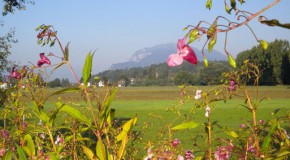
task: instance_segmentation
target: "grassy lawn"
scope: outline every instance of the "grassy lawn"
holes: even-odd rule
[[[139,145],[142,153],[144,156],[146,153],[144,148],[149,141],[153,142],[157,142],[160,140],[169,138],[168,135],[169,130],[167,129],[186,121],[190,121],[192,120],[201,124],[196,129],[186,130],[173,133],[173,138],[178,137],[187,149],[192,147],[196,135],[201,133],[205,136],[204,125],[203,124],[208,120],[205,116],[205,108],[194,108],[196,100],[189,100],[181,104],[183,99],[179,87],[133,87],[119,88],[110,108],[116,109],[116,117],[121,120],[125,120],[137,115],[138,117],[137,125],[134,129],[135,132],[139,132],[142,136],[142,140]],[[226,137],[228,136],[224,134],[222,129],[233,130],[238,130],[241,123],[245,123],[251,119],[251,113],[244,107],[241,105],[245,104],[245,99],[241,98],[242,93],[237,93],[238,96],[226,101],[228,102],[219,101],[211,104],[212,113],[211,114],[212,121],[217,121],[219,127],[215,126],[213,132],[216,133],[214,138]],[[271,114],[276,108],[280,108],[289,112],[290,106],[290,86],[263,86],[259,88],[259,99],[253,101],[258,102],[261,97],[269,97],[261,102],[257,111],[257,120],[263,119],[265,122],[272,118]],[[60,100],[65,103],[68,102],[74,104],[82,104],[80,105],[75,105],[77,108],[85,105],[84,100],[79,93],[66,93],[62,95],[51,97],[46,104],[44,108],[53,108],[55,102]],[[256,95],[256,89],[250,86],[249,90],[249,94]],[[204,90],[209,90],[215,86],[203,86],[201,87],[196,87]],[[190,88],[186,91],[194,96],[196,88]],[[48,89],[48,94],[60,90],[58,89]],[[199,141],[205,143],[206,137],[202,137]],[[99,93],[103,93],[104,89],[98,87]]]

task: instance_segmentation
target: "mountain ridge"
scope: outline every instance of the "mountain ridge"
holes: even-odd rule
[[[162,44],[156,45],[152,47],[147,47],[137,50],[131,57],[127,62],[125,62],[113,64],[109,67],[110,70],[121,69],[126,69],[136,67],[144,67],[149,66],[153,64],[156,64],[165,63],[170,54],[176,53],[177,49],[176,47],[176,43],[165,43],[167,44]],[[211,53],[206,55],[209,62],[210,61],[223,61],[227,60],[227,56],[220,52],[214,49]],[[198,48],[193,48],[199,61],[203,61],[203,57],[201,52]],[[205,54],[209,51],[205,50]]]

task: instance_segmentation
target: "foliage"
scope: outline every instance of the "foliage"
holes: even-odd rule
[[[34,4],[34,1],[32,0],[3,0],[3,8],[2,15],[4,16],[8,14],[9,13],[13,13],[17,10],[25,10],[26,6],[26,4]]]
[[[11,44],[16,42],[18,41],[14,39],[14,31],[12,31],[8,32],[5,36],[1,37],[0,38],[0,81],[4,80],[3,79],[3,72],[7,70],[8,62],[7,58],[11,53],[9,49],[11,48]]]
[[[19,159],[77,159],[85,157],[92,159],[126,159],[126,155],[127,144],[132,141],[132,129],[136,124],[137,120],[136,116],[126,121],[117,123],[114,116],[116,111],[110,106],[116,92],[116,87],[108,87],[105,95],[100,95],[96,88],[90,88],[86,85],[81,84],[70,64],[68,45],[64,48],[59,40],[57,35],[52,26],[42,25],[35,29],[40,32],[37,37],[39,44],[44,45],[50,44],[52,47],[56,41],[62,51],[63,58],[51,53],[47,56],[63,59],[59,64],[50,64],[50,59],[42,53],[36,66],[30,66],[23,67],[23,71],[19,72],[17,68],[13,67],[13,73],[8,77],[16,79],[16,83],[14,87],[7,90],[4,106],[1,112],[1,121],[3,125],[0,130],[1,134],[0,138],[1,142],[0,147],[1,152],[0,157],[3,159],[12,159],[12,157]],[[53,93],[47,93],[46,77],[42,77],[47,67],[54,67],[53,71],[66,64],[78,82],[78,86],[74,88],[67,88],[61,89]],[[59,96],[68,92],[74,92],[79,93],[85,99],[86,105],[80,108],[73,104],[61,100],[61,97],[53,106],[53,108],[48,109],[47,100],[54,96]],[[90,79],[92,64],[92,54],[89,52],[83,68],[83,77],[85,83]],[[60,79],[56,79],[57,83],[61,84]],[[67,81],[63,79],[62,82]]]
[[[258,65],[261,69],[263,73],[260,79],[260,84],[263,85],[289,84],[290,84],[290,79],[288,73],[290,73],[290,49],[289,42],[285,40],[275,40],[275,41],[271,43],[270,42],[267,50],[263,50],[259,47],[254,47],[250,50],[244,51],[242,53],[238,54],[236,61],[237,61],[238,66],[242,66],[244,60],[248,59]]]

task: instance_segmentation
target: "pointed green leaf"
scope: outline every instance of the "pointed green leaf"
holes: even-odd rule
[[[53,72],[63,65],[65,64],[65,62],[61,62],[60,64],[55,67],[52,71]]]
[[[216,31],[210,39],[208,44],[208,48],[209,52],[212,52],[213,47],[216,43],[217,39],[217,34]]]
[[[233,58],[231,54],[228,54],[228,60],[230,65],[234,68],[236,68],[236,62],[234,58]]]
[[[264,40],[260,40],[259,42],[261,47],[265,50],[268,48],[269,43],[268,42]]]
[[[108,115],[107,120],[108,125],[111,127],[112,123],[113,119],[114,121],[115,115],[115,109],[111,109]]]
[[[204,66],[207,67],[208,67],[208,61],[206,57],[204,55]]]
[[[95,159],[95,155],[94,154],[90,149],[83,145],[82,146],[83,152],[87,155],[90,160],[94,160]]]
[[[64,104],[58,102],[58,103],[55,104],[62,109],[59,110],[67,113],[74,118],[75,118],[88,125],[89,127],[91,124],[88,118],[78,110],[68,105]]]
[[[174,130],[187,129],[192,129],[197,127],[198,125],[199,127],[199,123],[191,121],[192,122],[188,122],[180,124],[170,129]]]
[[[199,36],[198,31],[197,29],[194,29],[190,31],[188,44],[189,44],[195,41],[198,37]]]
[[[16,145],[17,149],[17,152],[19,159],[23,160],[27,160],[27,158],[25,152],[20,146]]]
[[[271,121],[272,123],[270,130],[265,138],[264,138],[262,146],[262,151],[267,151],[269,147],[272,140],[272,136],[277,127],[277,123],[276,120],[273,120]]]
[[[80,88],[65,88],[63,89],[62,89],[51,94],[46,97],[44,101],[45,101],[49,98],[53,96],[62,94],[70,92],[76,92],[80,90]]]
[[[56,39],[55,39],[51,41],[50,46],[50,47],[54,46]]]
[[[119,146],[118,155],[117,154],[117,159],[120,159],[121,160],[124,155],[125,151],[124,153],[127,144],[128,142],[128,135],[124,136],[124,138],[122,140],[121,146]]]
[[[206,8],[210,10],[212,6],[212,0],[207,0],[206,4]]]
[[[28,148],[31,154],[30,156],[35,156],[35,146],[33,141],[31,135],[28,134],[24,136],[24,141],[25,139]]]
[[[109,160],[110,158],[107,147],[103,144],[102,139],[100,139],[97,141],[96,152],[97,156],[99,159],[100,160]]]
[[[6,151],[2,158],[2,160],[12,160],[13,152],[11,150],[7,150],[9,151]]]
[[[137,122],[137,118],[136,116],[134,117],[128,121],[122,126],[122,130],[121,133],[118,134],[116,138],[117,142],[118,142],[124,139],[124,138],[131,130],[136,123]]]
[[[225,133],[229,135],[234,138],[235,138],[239,137],[237,133],[234,131],[226,131]]]
[[[69,43],[68,43],[65,48],[64,55],[64,60],[67,61],[68,61],[69,57]]]
[[[92,63],[93,53],[92,55],[90,51],[87,55],[83,69],[82,74],[83,82],[86,87],[87,85],[87,84],[91,76],[92,67]]]
[[[39,26],[35,29],[37,31],[45,25],[43,24]]]
[[[261,20],[262,18],[260,15],[259,19],[261,19],[259,21],[263,24],[270,26],[278,26],[283,28],[290,29],[290,23],[282,24],[278,21],[280,20],[275,19],[269,20]]]

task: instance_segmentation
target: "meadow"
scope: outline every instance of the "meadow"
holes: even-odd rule
[[[155,142],[159,142],[163,139],[173,139],[177,136],[186,148],[190,148],[196,143],[200,142],[204,143],[205,139],[204,137],[197,140],[196,135],[204,133],[204,127],[203,123],[206,122],[205,112],[205,108],[195,108],[196,100],[193,99],[185,101],[183,96],[181,94],[181,89],[176,86],[169,87],[123,87],[119,88],[110,107],[116,109],[116,118],[121,122],[122,122],[136,115],[138,116],[137,124],[134,128],[134,132],[139,135],[139,138],[137,146],[142,147],[141,153],[145,154],[146,146]],[[251,119],[251,113],[241,105],[245,104],[245,100],[241,94],[238,94],[225,102],[223,101],[219,101],[212,104],[212,120],[216,121],[217,125],[213,128],[214,130],[216,138],[227,137],[223,130],[239,130],[240,124],[245,123]],[[257,120],[262,120],[266,122],[274,117],[271,114],[275,109],[280,108],[282,112],[281,113],[289,112],[290,106],[290,86],[260,86],[258,97],[255,101],[260,104],[257,113]],[[188,121],[192,120],[199,123],[199,127],[172,133],[169,129],[183,121]],[[79,94],[73,93],[67,93],[61,96],[62,101],[74,104],[74,102],[78,103],[83,100]],[[189,94],[195,95],[195,89],[208,90],[217,86],[196,86],[196,87],[188,89]],[[249,87],[250,94],[256,96],[256,87]],[[54,101],[59,100],[59,97],[53,97],[49,99],[49,104],[53,105]],[[101,88],[97,88],[101,95],[105,89]],[[47,91],[52,92],[58,90],[56,89],[50,89]],[[169,133],[171,133],[173,137],[169,137]],[[82,102],[81,105],[75,107],[82,107]],[[264,100],[260,102],[261,98]],[[289,123],[287,127],[289,130]]]

